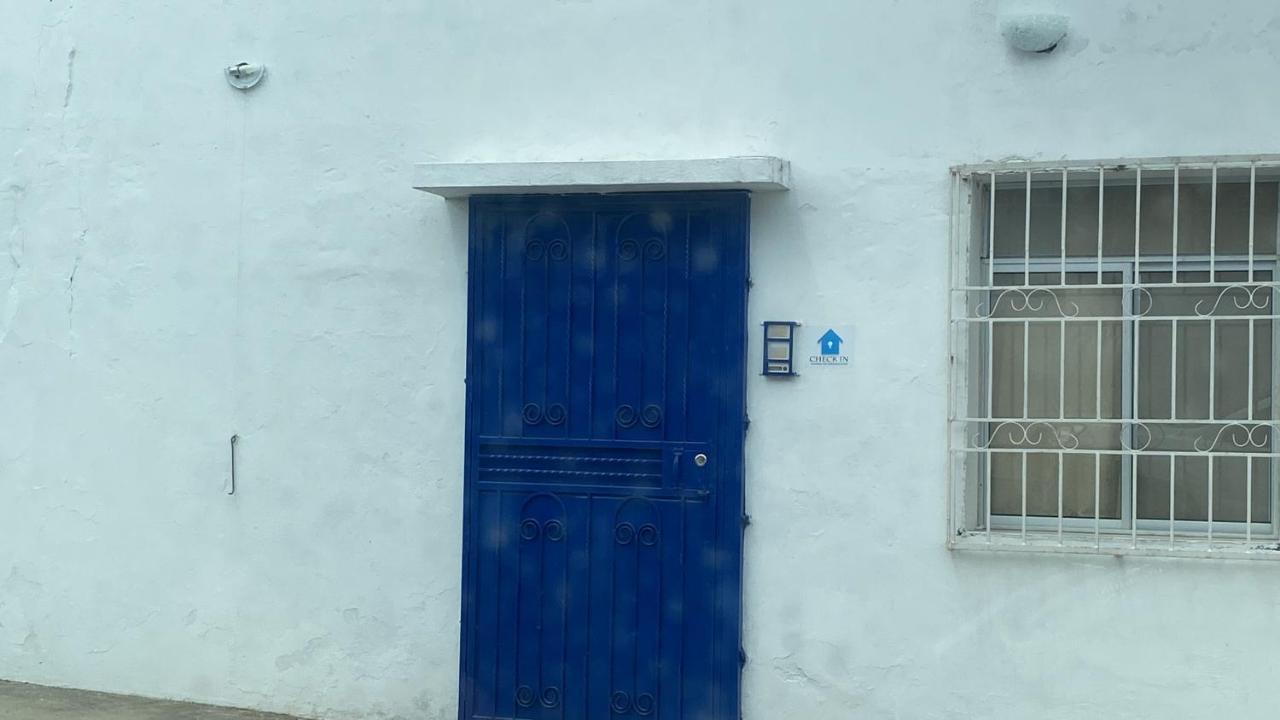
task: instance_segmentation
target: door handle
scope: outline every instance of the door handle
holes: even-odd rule
[[[704,467],[708,462],[708,456],[704,453],[698,453],[693,457],[694,463],[697,467]]]

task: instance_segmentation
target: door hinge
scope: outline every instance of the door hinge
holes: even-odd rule
[[[754,284],[753,279],[749,276],[747,276],[746,281],[746,287],[748,291],[753,288]]]
[[[745,529],[747,527],[751,524],[751,516],[745,513],[741,516],[740,521],[741,527]]]
[[[739,657],[740,667],[745,667],[748,661],[747,653],[744,648],[740,647],[739,650]]]
[[[749,431],[751,423],[749,416],[744,416],[744,432]]]

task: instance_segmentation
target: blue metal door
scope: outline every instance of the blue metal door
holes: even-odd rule
[[[738,719],[741,562],[748,198],[745,193],[479,197],[471,201],[466,481],[460,718],[526,718],[534,720],[608,720],[620,718]]]

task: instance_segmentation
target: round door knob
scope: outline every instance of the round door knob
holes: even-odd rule
[[[697,453],[693,459],[695,465],[699,467],[703,467],[707,464],[708,460],[708,456],[704,453]]]

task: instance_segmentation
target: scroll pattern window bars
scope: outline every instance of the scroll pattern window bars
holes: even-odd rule
[[[1276,388],[1280,381],[1276,243],[1280,228],[1280,158],[1225,157],[1042,164],[1018,163],[955,168],[953,175],[950,449],[950,543],[956,547],[1203,555],[1239,553],[1276,559],[1280,506]]]

